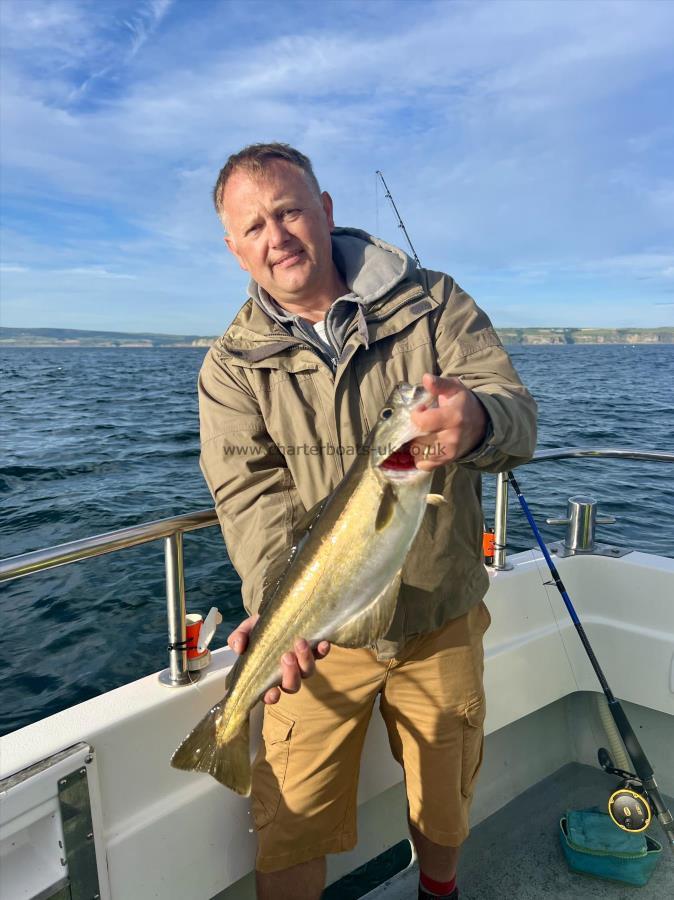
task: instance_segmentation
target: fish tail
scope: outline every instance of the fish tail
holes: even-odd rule
[[[180,745],[173,755],[171,765],[175,768],[187,771],[198,771],[208,773],[225,786],[244,796],[250,795],[251,785],[250,738],[249,716],[246,718],[241,728],[227,740],[218,739],[218,723],[222,713],[222,707],[218,703],[198,724]]]

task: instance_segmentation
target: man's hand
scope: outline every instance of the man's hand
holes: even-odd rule
[[[320,641],[313,652],[306,640],[299,638],[295,641],[295,652],[287,652],[280,659],[282,675],[281,685],[268,689],[262,700],[267,704],[273,704],[278,702],[281,696],[281,691],[288,693],[295,693],[300,689],[302,679],[310,677],[315,672],[315,660],[324,658],[330,650],[330,643],[326,641]],[[256,614],[244,620],[228,637],[227,644],[234,652],[240,655],[246,650],[250,633],[260,617]]]
[[[488,418],[486,411],[474,393],[463,385],[458,378],[446,378],[425,374],[423,378],[423,386],[438,399],[438,407],[412,412],[412,422],[428,433],[412,442],[411,449],[416,458],[416,467],[426,472],[467,455],[483,441],[487,430]]]

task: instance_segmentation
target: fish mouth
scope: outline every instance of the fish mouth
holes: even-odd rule
[[[402,419],[398,426],[379,434],[383,441],[375,447],[377,459],[374,465],[390,479],[407,480],[413,475],[425,475],[416,465],[417,449],[412,447],[413,441],[424,433],[411,420],[411,413],[416,410],[428,409],[436,405],[436,400],[422,385],[405,383],[400,383],[388,399],[389,409],[394,408],[398,409]]]
[[[416,470],[415,458],[411,451],[411,440],[406,442],[400,447],[387,456],[379,465],[379,468],[391,472],[403,472]]]

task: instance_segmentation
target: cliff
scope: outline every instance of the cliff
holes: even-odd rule
[[[209,347],[216,338],[210,336],[188,335],[173,335],[157,333],[135,333],[43,328],[18,328],[0,327],[0,347],[106,347],[151,348]],[[674,344],[674,327],[609,329],[605,328],[496,328],[505,345],[576,344]]]
[[[534,345],[539,344],[674,344],[674,327],[648,328],[625,328],[619,329],[597,328],[497,328],[499,335],[504,344]]]

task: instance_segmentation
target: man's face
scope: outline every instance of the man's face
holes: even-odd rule
[[[226,244],[244,270],[279,303],[303,306],[311,304],[334,283],[334,276],[330,231],[334,227],[331,197],[325,192],[319,197],[300,168],[284,160],[271,160],[262,177],[241,170],[235,171],[226,183],[222,202],[227,231]]]

